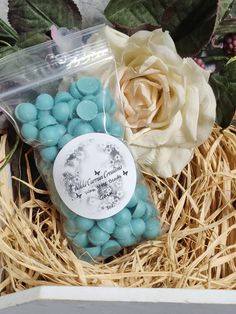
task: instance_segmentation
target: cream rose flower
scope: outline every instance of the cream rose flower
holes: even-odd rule
[[[155,174],[164,177],[168,177],[179,173],[192,158],[194,148],[202,143],[209,137],[215,120],[216,108],[215,96],[208,82],[209,73],[201,68],[190,58],[183,59],[178,55],[173,41],[168,32],[164,32],[159,29],[152,32],[140,31],[129,37],[108,27],[106,27],[106,35],[110,43],[118,65],[118,77],[126,129],[126,139],[138,163],[152,169]]]

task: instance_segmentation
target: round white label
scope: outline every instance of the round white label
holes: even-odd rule
[[[53,177],[57,191],[63,201],[72,211],[81,216],[92,219],[101,219],[110,217],[117,213],[125,207],[131,198],[134,192],[136,184],[136,169],[133,157],[124,143],[112,136],[101,133],[90,133],[75,138],[65,145],[58,154],[54,162],[53,171]]]

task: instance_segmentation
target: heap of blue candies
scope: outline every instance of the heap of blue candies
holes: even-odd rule
[[[149,193],[147,188],[142,184],[137,184],[134,194],[127,205],[118,213],[111,217],[99,220],[88,219],[77,215],[64,207],[63,213],[67,218],[64,223],[64,230],[66,235],[71,241],[75,248],[82,248],[93,257],[101,257],[106,258],[114,255],[119,252],[122,248],[134,245],[144,240],[148,240],[155,239],[160,233],[160,224],[157,218],[156,208],[153,205],[149,200]],[[78,255],[80,255],[80,250],[78,250]]]
[[[57,155],[59,150],[74,138],[81,135],[94,132],[107,133],[118,138],[123,138],[123,128],[113,117],[117,109],[114,101],[111,96],[109,89],[103,88],[100,81],[93,77],[83,77],[71,83],[68,91],[59,91],[54,98],[51,95],[43,93],[38,96],[34,104],[28,102],[19,104],[15,110],[15,115],[17,119],[21,124],[21,134],[24,139],[29,142],[40,142],[40,154],[45,161],[53,162]],[[155,239],[160,233],[160,225],[157,215],[156,209],[150,201],[148,189],[142,184],[137,184],[133,195],[126,207],[112,217],[98,220],[90,219],[80,216],[71,211],[67,206],[55,197],[51,198],[60,204],[60,209],[65,218],[63,225],[65,234],[70,240],[75,252],[81,258],[81,252],[86,252],[91,256],[95,258],[106,258],[117,254],[122,248],[136,244],[143,240],[148,240]]]
[[[43,159],[47,161],[54,161],[60,149],[74,138],[83,134],[96,132],[101,133],[107,133],[118,138],[123,136],[123,127],[112,118],[117,109],[114,101],[108,88],[103,89],[100,81],[92,77],[84,77],[71,83],[68,92],[64,91],[59,91],[54,97],[45,93],[40,94],[35,100],[35,104],[27,102],[17,105],[15,112],[15,117],[21,124],[21,136],[28,142],[32,142],[36,141],[40,143],[41,148],[40,153]]]

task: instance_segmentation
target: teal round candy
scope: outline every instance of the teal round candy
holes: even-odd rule
[[[37,118],[39,119],[43,117],[47,116],[51,114],[50,110],[38,110]]]
[[[106,232],[110,234],[114,231],[115,227],[115,223],[113,219],[110,217],[105,219],[99,220],[97,220],[97,224],[99,227],[101,229]]]
[[[64,135],[59,139],[58,144],[58,148],[61,149],[63,147],[73,139],[73,136],[69,134],[66,134]]]
[[[146,210],[146,203],[143,201],[141,199],[133,210],[132,217],[134,218],[138,218],[142,217],[145,214]]]
[[[130,210],[127,208],[122,209],[120,212],[119,212],[113,216],[113,219],[115,223],[119,226],[121,226],[129,224],[131,220],[132,216]]]
[[[146,225],[146,229],[143,235],[144,238],[150,240],[155,239],[160,233],[160,223],[157,219],[153,218],[149,218],[145,223]]]
[[[116,137],[121,138],[123,138],[124,134],[124,129],[121,125],[121,124],[115,121],[113,122],[112,123],[109,129],[108,130],[109,134]]]
[[[55,99],[55,104],[60,103],[68,102],[73,99],[72,95],[69,93],[64,91],[60,91],[56,94]]]
[[[83,249],[92,257],[99,257],[101,254],[101,246],[95,246],[91,247],[87,247]]]
[[[98,109],[99,112],[105,112],[107,113],[111,107],[111,98],[110,91],[107,89],[103,89],[97,94],[96,98],[96,102]]]
[[[26,123],[22,125],[21,131],[21,135],[27,140],[36,140],[38,137],[39,132],[37,128],[31,124],[30,123]]]
[[[82,95],[97,94],[100,89],[101,84],[100,83],[96,78],[90,77],[83,77],[77,81],[76,84],[77,87],[79,91]]]
[[[123,239],[127,238],[131,236],[131,229],[129,224],[126,225],[118,226],[117,225],[113,233],[112,234],[113,237],[117,239]]]
[[[54,125],[58,124],[57,123],[56,119],[52,116],[51,115],[47,115],[43,117],[40,117],[38,120],[37,126],[39,130],[40,130],[48,126]]]
[[[93,133],[94,131],[93,127],[88,123],[81,121],[83,122],[79,122],[74,128],[73,133],[74,136],[78,136],[89,133]]]
[[[75,127],[81,123],[82,121],[82,120],[78,118],[73,118],[75,119],[70,120],[67,126],[67,130],[70,135],[74,135],[74,131]]]
[[[131,227],[131,230],[134,236],[137,237],[141,236],[144,232],[146,228],[145,222],[142,219],[138,218],[136,219],[132,219],[130,223]]]
[[[34,121],[37,119],[37,110],[35,106],[33,104],[29,103],[22,103],[18,105],[17,106],[15,109],[15,115],[18,121],[25,123],[29,122]]]
[[[82,97],[82,95],[79,91],[77,87],[77,86],[76,82],[72,82],[69,88],[69,91],[72,96],[77,99],[81,99]]]
[[[63,123],[67,121],[70,115],[70,108],[68,104],[69,103],[63,102],[59,102],[53,107],[52,112],[52,113],[54,117],[59,123]]]
[[[77,234],[77,232],[69,232],[64,230],[65,236],[71,240],[73,240],[73,239]]]
[[[138,200],[135,194],[133,194],[133,195],[126,206],[126,207],[131,208],[135,207],[137,205],[138,201]]]
[[[98,132],[103,133],[107,132],[108,134],[108,131],[111,126],[112,122],[111,118],[108,114],[102,113],[98,113],[96,117],[91,121],[91,124],[95,131]]]
[[[76,110],[77,106],[80,101],[79,99],[73,99],[69,101],[68,104],[70,111],[69,118],[72,119],[72,117],[76,114]]]
[[[41,149],[40,154],[42,158],[46,161],[50,161],[52,162],[56,158],[58,151],[57,147],[55,146],[49,146],[51,147],[46,147]]]
[[[88,236],[89,240],[92,244],[96,246],[100,246],[104,244],[109,240],[110,236],[111,235],[101,229],[97,226],[96,225],[89,231]]]
[[[64,226],[63,224],[65,232],[70,233],[80,232],[80,228],[77,226],[76,221],[75,219],[68,219],[64,221]]]
[[[57,127],[55,124],[54,126],[50,126],[46,127],[41,130],[40,129],[39,135],[39,139],[42,144],[46,146],[53,146],[57,145],[58,141],[60,136],[57,131]]]
[[[138,199],[140,199],[144,201],[147,201],[149,197],[149,192],[146,186],[142,184],[137,184],[135,189],[135,193]]]
[[[36,120],[28,122],[30,124],[36,127],[37,127],[38,121],[39,120]]]
[[[73,244],[74,244],[83,248],[86,248],[84,247],[88,246],[89,242],[87,233],[81,233],[79,232],[73,239]]]
[[[88,100],[92,101],[96,103],[96,96],[92,95],[88,95],[84,96],[82,100]]]
[[[110,115],[114,115],[117,111],[117,106],[114,100],[113,101],[112,99],[111,104],[109,111]]]
[[[59,134],[61,138],[64,134],[65,134],[67,130],[65,126],[61,124],[58,124],[57,127],[57,131]]]
[[[151,203],[147,202],[146,205],[146,209],[145,213],[143,217],[144,220],[146,220],[153,217],[156,217],[157,213],[157,210],[156,209]]]
[[[61,206],[60,209],[61,212],[66,218],[74,220],[77,216],[77,214],[76,214],[72,211],[66,206],[64,205],[65,206]],[[60,201],[60,199],[59,195],[57,195],[58,199],[55,200],[55,203],[59,201]],[[51,198],[54,203],[53,197],[52,195]]]
[[[114,240],[110,240],[106,242],[102,247],[101,251],[101,255],[106,258],[114,255],[118,253],[122,248],[118,242]]]
[[[52,96],[48,94],[44,93],[42,94],[40,94],[36,99],[35,105],[38,110],[51,110],[54,104],[54,100]]]
[[[123,247],[131,246],[137,243],[138,241],[138,239],[133,235],[131,234],[125,238],[121,238],[123,239],[119,238],[118,240],[119,244]]]
[[[83,100],[77,105],[76,112],[78,116],[82,119],[86,121],[90,121],[94,119],[96,116],[98,112],[97,105],[93,101],[89,100]]]
[[[75,223],[77,227],[80,231],[85,232],[89,230],[94,226],[95,222],[93,219],[89,219],[81,216],[77,216],[75,220]]]

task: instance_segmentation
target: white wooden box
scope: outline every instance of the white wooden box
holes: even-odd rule
[[[187,313],[194,314],[236,314],[236,291],[228,290],[205,290],[183,289],[160,289],[128,288],[85,287],[45,286],[31,289],[5,296],[0,297],[0,314],[49,314],[53,313],[60,314],[116,314],[121,313],[126,314],[183,314]]]

